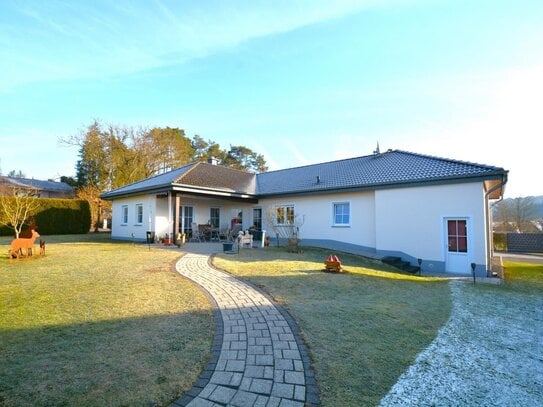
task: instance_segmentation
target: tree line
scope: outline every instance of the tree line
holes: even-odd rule
[[[221,148],[219,144],[196,135],[191,138],[187,137],[183,129],[177,128],[143,128],[121,127],[110,125],[106,126],[96,120],[79,134],[60,141],[63,143],[79,147],[75,178],[64,177],[64,181],[79,188],[90,187],[103,191],[113,189],[157,175],[196,161],[206,161],[212,157],[221,165],[253,172],[263,172],[268,170],[264,156],[242,145],[230,145],[228,150]]]
[[[181,128],[138,128],[106,125],[96,120],[76,135],[59,140],[62,144],[79,147],[75,177],[62,176],[60,180],[76,188],[77,198],[87,200],[91,206],[92,224],[96,227],[102,211],[110,210],[110,203],[99,199],[101,193],[163,173],[193,162],[206,161],[212,158],[220,165],[252,172],[264,172],[268,169],[264,156],[243,145],[230,145],[228,149],[221,148],[219,144],[211,140],[207,140],[196,134],[190,139]]]

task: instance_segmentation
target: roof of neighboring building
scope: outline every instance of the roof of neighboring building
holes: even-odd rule
[[[275,171],[259,174],[257,181],[257,195],[278,195],[359,188],[370,189],[398,185],[440,182],[478,178],[490,179],[494,177],[502,177],[506,172],[503,168],[418,154],[399,150],[390,150],[383,153]]]
[[[261,197],[279,195],[291,195],[361,189],[374,189],[400,186],[503,179],[507,173],[503,168],[418,154],[399,150],[390,150],[383,153],[286,169],[255,174],[201,162],[190,164],[172,171],[113,190],[102,195],[106,199],[161,190],[174,190],[220,192],[240,196]]]
[[[69,192],[73,191],[73,187],[63,182],[49,181],[38,180],[34,179],[24,178],[10,177],[4,176],[0,178],[4,183],[11,185],[15,187],[30,188],[34,188],[39,190],[48,191],[62,191]]]

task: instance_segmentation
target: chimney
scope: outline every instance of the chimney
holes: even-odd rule
[[[215,157],[211,156],[209,157],[207,162],[212,165],[218,165],[218,161]]]

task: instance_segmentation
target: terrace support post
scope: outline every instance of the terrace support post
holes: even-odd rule
[[[180,217],[180,197],[177,193],[175,196],[175,207],[174,212],[175,210],[174,227],[174,235],[173,233],[174,244],[178,245],[180,244],[177,240],[177,236],[179,235]]]

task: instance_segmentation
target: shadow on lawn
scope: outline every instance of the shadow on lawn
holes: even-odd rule
[[[0,382],[0,405],[167,405],[190,389],[210,357],[213,327],[213,317],[205,312],[176,314],[57,326],[47,326],[29,329],[0,329],[0,369],[3,373]]]

